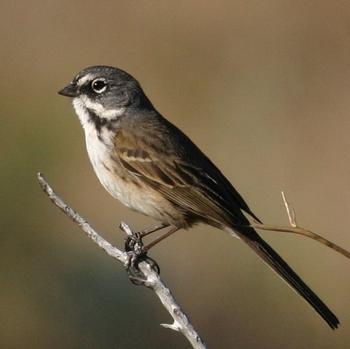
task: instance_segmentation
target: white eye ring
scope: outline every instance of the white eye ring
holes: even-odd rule
[[[93,80],[91,84],[91,89],[92,87],[93,91],[99,94],[103,92],[107,89],[107,84],[105,80],[106,79],[99,78],[94,80]]]

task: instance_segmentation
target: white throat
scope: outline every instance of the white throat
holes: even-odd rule
[[[101,178],[101,177],[105,172],[104,164],[110,167],[111,155],[113,151],[115,131],[108,127],[98,125],[92,118],[90,110],[97,114],[96,108],[102,108],[102,106],[90,103],[87,106],[86,99],[81,97],[73,98],[73,104],[76,114],[77,114],[83,128],[85,135],[85,139],[88,155],[95,171],[103,185],[106,186],[105,179]],[[111,120],[122,114],[122,111],[117,110],[103,111],[103,118]]]
[[[80,96],[73,99],[73,106],[77,115],[78,115],[80,121],[83,127],[85,128],[90,119],[88,109],[94,112],[98,117],[109,120],[115,119],[122,115],[125,111],[125,107],[123,107],[112,109],[105,109],[101,103],[96,102],[92,101],[85,95]]]

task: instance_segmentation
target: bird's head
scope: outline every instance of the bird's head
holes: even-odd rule
[[[70,83],[58,92],[61,95],[73,98],[73,104],[78,114],[78,109],[84,109],[94,113],[97,117],[105,119],[112,119],[124,113],[127,108],[139,108],[152,106],[143,92],[138,82],[131,75],[120,69],[108,66],[93,66],[82,70],[78,73]]]

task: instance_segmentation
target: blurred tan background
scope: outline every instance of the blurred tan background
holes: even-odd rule
[[[287,223],[280,196],[282,188],[296,209],[299,223],[350,249],[350,231],[348,220],[350,208],[350,5],[348,1],[218,1],[212,2],[184,1],[45,1],[32,0],[27,2],[2,2],[0,14],[1,101],[0,105],[1,187],[0,318],[0,348],[189,348],[188,344],[180,335],[161,328],[159,323],[171,321],[150,290],[131,285],[123,268],[101,251],[43,195],[36,182],[36,171],[43,171],[57,191],[111,242],[122,246],[123,238],[117,227],[121,219],[140,229],[154,222],[123,207],[106,193],[93,174],[86,154],[82,130],[68,100],[56,94],[80,69],[89,65],[108,64],[125,69],[138,79],[159,111],[181,128],[208,154],[240,191],[257,215],[269,223]],[[263,234],[340,318],[342,326],[333,333],[314,312],[239,241],[204,225],[187,232],[181,231],[158,246],[151,254],[160,263],[162,275],[211,348],[296,348],[341,349],[350,347],[350,261],[319,244],[300,237],[267,232]]]

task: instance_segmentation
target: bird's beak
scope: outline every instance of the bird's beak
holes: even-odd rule
[[[63,95],[61,96],[73,97],[77,97],[78,95],[78,88],[76,84],[72,82],[69,84],[59,91],[58,90],[58,94]]]

